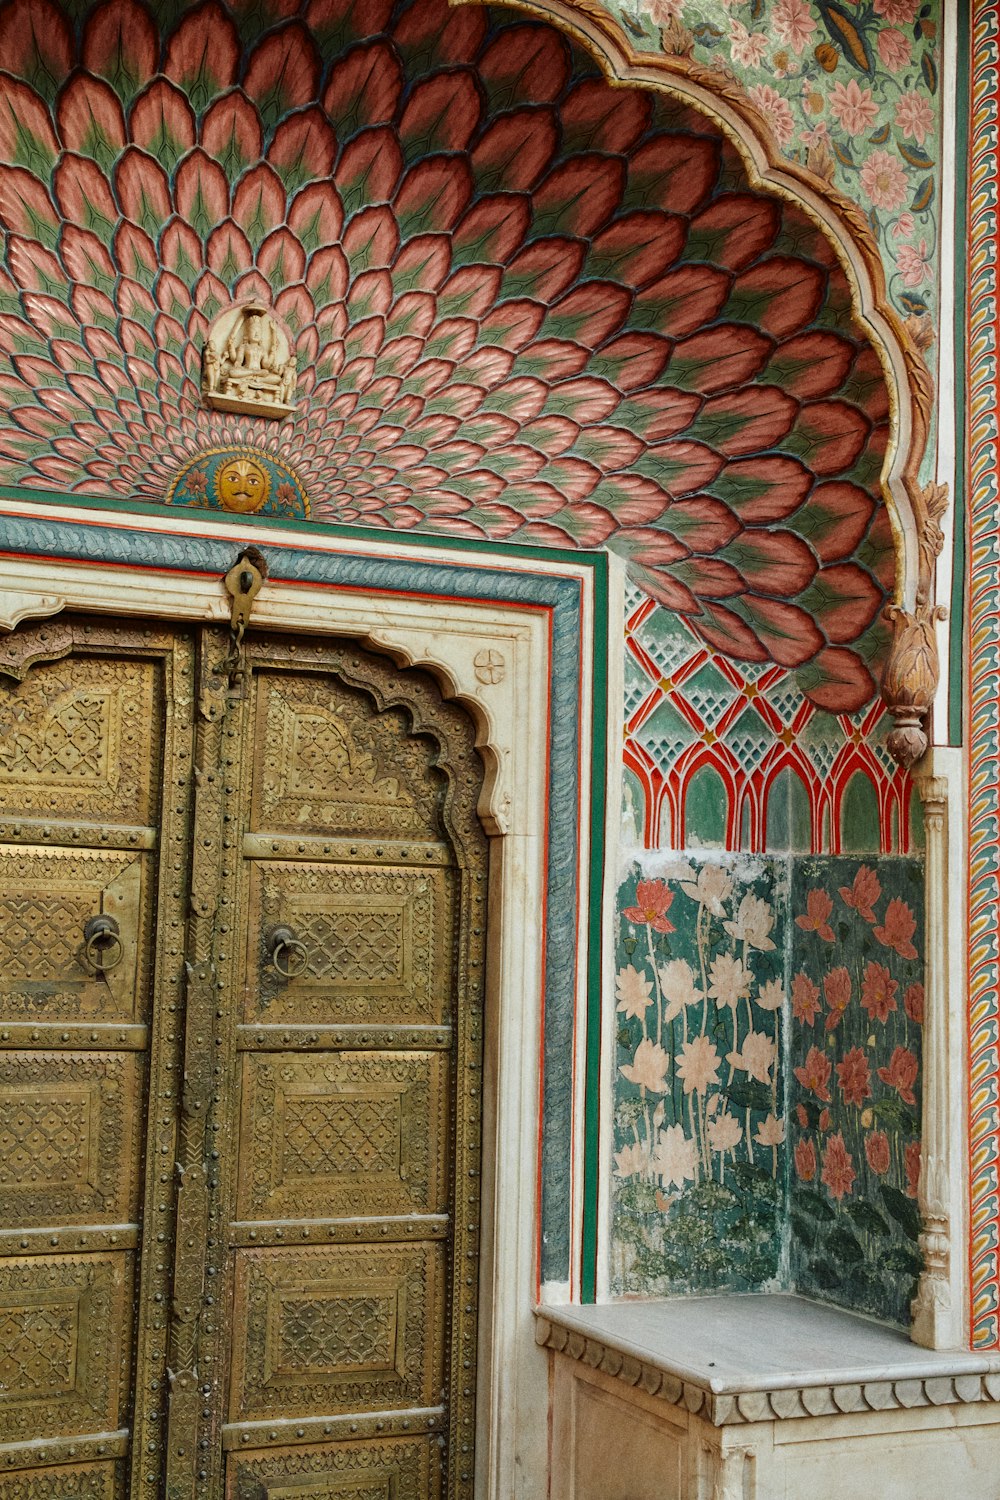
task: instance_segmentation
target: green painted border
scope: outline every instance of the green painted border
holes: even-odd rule
[[[603,962],[603,895],[606,848],[605,826],[607,801],[609,668],[612,645],[609,609],[610,560],[606,551],[498,544],[478,539],[391,532],[381,528],[349,527],[314,521],[254,516],[236,517],[218,512],[184,508],[184,517],[207,520],[209,531],[218,525],[259,528],[262,542],[279,529],[303,537],[319,534],[368,543],[385,541],[387,561],[400,550],[418,546],[475,554],[490,553],[492,570],[504,573],[503,556],[558,561],[590,568],[593,588],[593,638],[591,763],[588,790],[591,813],[590,888],[586,918],[588,955],[584,1002],[576,1016],[585,1029],[585,1089],[583,1147],[583,1207],[581,1241],[581,1302],[596,1300],[598,1202],[601,1186],[599,1178],[600,1078]],[[127,517],[177,515],[158,505],[92,497],[64,496],[0,486],[0,499],[30,506],[35,503],[56,509],[69,506]],[[148,539],[176,543],[205,541],[179,529],[162,532],[142,532]],[[550,1056],[546,1047],[543,1064],[546,1080],[561,1062],[571,1068],[573,1059]],[[7,519],[25,526],[42,525],[52,517],[32,517],[30,512]],[[69,516],[61,524],[71,529],[92,530],[93,523]],[[547,936],[545,949],[547,966],[554,958]],[[545,574],[523,576],[544,584]],[[552,583],[570,584],[570,579],[555,577]],[[284,543],[285,550],[300,551],[292,543]],[[0,549],[4,541],[0,511]],[[537,1230],[544,1236],[544,1217]],[[229,537],[218,541],[237,546]],[[564,1230],[572,1232],[571,1216]],[[544,1275],[545,1244],[541,1246]],[[21,555],[32,555],[27,549],[19,549]],[[323,553],[334,560],[339,554]]]
[[[956,452],[954,490],[952,510],[954,531],[950,609],[948,720],[948,744],[959,747],[963,741],[964,716],[968,470],[968,400],[967,377],[968,345],[968,261],[970,138],[971,23],[968,5],[961,3],[953,8],[956,15],[956,91],[955,268],[956,302],[954,312],[954,368]]]
[[[598,1205],[602,1185],[599,1178],[600,1066],[602,1036],[603,932],[603,894],[606,853],[606,789],[608,768],[609,648],[609,569],[594,574],[594,639],[592,693],[592,737],[591,808],[590,901],[589,911],[584,1126],[583,1203],[581,1261],[581,1302],[596,1302]],[[599,636],[598,621],[604,622]]]

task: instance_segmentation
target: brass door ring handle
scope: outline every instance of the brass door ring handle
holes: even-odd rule
[[[102,914],[91,917],[84,926],[84,959],[89,966],[96,974],[105,974],[117,967],[124,955],[124,947],[118,922],[114,917]]]
[[[304,972],[308,963],[308,951],[306,947],[287,926],[277,926],[269,932],[266,939],[267,952],[272,966],[283,979],[296,978]]]

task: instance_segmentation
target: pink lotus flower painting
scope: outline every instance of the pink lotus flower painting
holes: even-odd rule
[[[889,438],[889,396],[877,353],[848,315],[850,283],[829,243],[800,209],[753,186],[740,156],[712,122],[663,95],[610,87],[565,36],[533,18],[437,1],[173,7],[161,28],[139,0],[104,0],[87,10],[49,0],[10,0],[0,27],[0,392],[0,481],[31,491],[164,502],[180,467],[221,446],[253,446],[294,467],[316,520],[503,543],[615,549],[638,584],[716,652],[745,663],[772,662],[795,673],[810,703],[847,714],[872,701],[887,636],[880,614],[894,583],[894,553],[879,481]],[[289,332],[298,366],[297,409],[280,423],[207,409],[200,400],[200,361],[209,323],[222,308],[252,297],[271,307]],[[787,99],[763,80],[755,96],[775,135],[790,142],[797,123]],[[793,56],[816,22],[804,0],[783,0],[779,18]],[[843,118],[867,119],[869,88],[851,80],[844,90]],[[773,41],[733,17],[734,44],[749,57]],[[895,158],[873,174],[868,195],[896,201]],[[902,116],[913,138],[927,122],[912,98]]]

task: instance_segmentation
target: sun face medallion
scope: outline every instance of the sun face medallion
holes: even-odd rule
[[[310,514],[309,500],[299,476],[291,466],[261,448],[232,446],[204,450],[190,459],[177,474],[167,491],[164,501],[171,506],[201,507],[235,514],[306,519]]]
[[[232,459],[220,465],[216,473],[216,487],[219,505],[226,510],[245,514],[257,512],[266,504],[270,489],[270,478],[263,465],[248,456]]]

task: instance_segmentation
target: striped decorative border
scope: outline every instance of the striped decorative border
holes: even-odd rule
[[[969,606],[969,892],[970,1240],[971,1342],[976,1349],[1000,1348],[1000,763],[1000,458],[997,451],[1000,398],[998,285],[1000,164],[1000,0],[973,0],[969,190],[967,341],[968,380]]]

